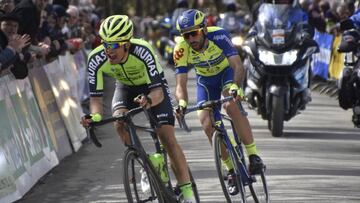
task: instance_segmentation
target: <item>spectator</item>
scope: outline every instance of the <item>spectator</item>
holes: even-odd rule
[[[30,36],[26,34],[21,36],[17,34],[18,29],[19,25],[19,19],[14,14],[10,13],[4,15],[0,17],[0,64],[1,64],[0,68],[0,72],[10,67],[10,71],[12,72],[16,79],[22,79],[26,77],[28,73],[27,63],[29,58],[29,54],[22,54],[22,49],[26,46],[30,44]]]
[[[38,43],[37,36],[39,30],[41,19],[41,14],[44,9],[47,5],[47,0],[21,0],[15,7],[14,12],[20,19],[19,34],[29,34],[31,38],[31,41],[34,46],[30,46],[29,49],[34,52],[39,56],[44,56],[49,53],[50,49],[50,45],[43,42]]]
[[[20,17],[21,21],[21,23],[19,29],[19,33],[22,34],[29,34],[32,40],[32,42],[36,42],[36,36],[39,28],[41,12],[46,6],[47,5],[46,0],[21,0],[16,6],[14,10],[15,13]]]
[[[81,36],[81,29],[79,23],[79,11],[77,7],[72,5],[70,5],[68,9],[66,11],[68,15],[67,24],[66,23],[67,30],[62,32],[66,33],[67,37],[70,38],[76,38]]]
[[[53,5],[50,10],[50,14],[48,15],[47,19],[43,24],[40,30],[41,30],[40,34],[38,36],[40,40],[45,41],[50,45],[50,51],[47,56],[46,56],[48,60],[52,59],[56,57],[60,54],[64,54],[64,53],[67,48],[66,39],[66,35],[62,33],[62,30],[65,24],[65,18],[67,15],[65,8],[60,5]]]
[[[79,24],[79,11],[77,7],[72,5],[70,5],[66,12],[67,12],[68,17],[66,25],[62,30],[62,32],[66,35],[68,48],[71,53],[75,53],[83,47],[83,41],[81,37],[82,31],[82,30]]]
[[[313,0],[312,4],[309,7],[309,24],[315,28],[319,31],[321,32],[325,32],[326,30],[326,24],[325,19],[322,15],[319,5],[320,0]]]
[[[14,0],[0,0],[0,13],[2,14],[9,13],[13,11],[15,7],[15,3]]]

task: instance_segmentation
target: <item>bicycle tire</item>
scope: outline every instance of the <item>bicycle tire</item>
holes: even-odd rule
[[[189,167],[188,170],[188,171],[190,179],[192,186],[193,191],[196,202],[196,203],[200,203],[200,198],[196,184],[191,171]]]
[[[144,202],[147,200],[152,200],[156,201],[160,203],[166,203],[162,195],[160,188],[159,183],[154,172],[151,167],[147,167],[148,170],[144,169],[145,165],[149,165],[151,163],[146,159],[144,160],[139,157],[138,152],[132,149],[128,149],[124,154],[123,165],[123,182],[126,195],[129,203],[140,202]],[[141,185],[141,174],[138,174],[141,168],[145,171],[148,179],[149,185],[149,190],[143,189]]]
[[[191,171],[189,167],[188,166],[188,171],[190,179],[190,183],[191,182],[194,195],[196,202],[196,203],[200,203],[200,198],[196,183]],[[179,195],[180,193],[180,187],[179,189],[177,185],[176,188],[172,188],[171,185],[172,185],[171,180],[170,178],[168,184],[168,189],[171,187],[174,193],[174,194]],[[168,157],[167,157],[168,155],[166,151],[163,153],[166,164],[167,163]],[[170,175],[169,171],[168,164],[166,165],[166,169]]]
[[[226,170],[224,170],[221,157],[221,146],[219,146],[223,143],[223,139],[222,136],[219,132],[215,131],[213,135],[212,140],[214,156],[216,168],[219,179],[222,189],[224,196],[228,203],[237,202],[238,202],[237,197],[239,194],[242,202],[246,202],[245,189],[243,184],[239,175],[236,176],[238,189],[239,189],[239,193],[236,195],[231,195],[228,190],[227,187],[227,183],[224,182],[227,180],[227,175],[223,175]],[[229,156],[232,156],[230,153]],[[233,156],[232,159],[233,160],[234,160]],[[236,167],[235,165],[234,163],[234,167]]]
[[[263,169],[260,174],[252,175],[253,182],[249,185],[250,191],[254,200],[255,203],[269,203],[270,201],[269,192],[268,194],[268,189],[265,172]]]

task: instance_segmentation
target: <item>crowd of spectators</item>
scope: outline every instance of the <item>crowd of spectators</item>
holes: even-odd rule
[[[354,0],[301,0],[300,3],[302,7],[309,15],[309,22],[314,28],[320,32],[326,32],[330,34],[336,35],[340,34],[339,31],[339,25],[340,21],[344,20],[350,17],[355,11],[357,7],[358,2]]]
[[[101,13],[102,9],[99,9],[95,0],[79,0],[75,1],[69,0],[53,0],[50,4],[50,0],[0,0],[0,75],[6,74],[10,71],[17,79],[22,79],[26,77],[28,73],[28,69],[32,66],[32,62],[41,60],[48,63],[69,50],[71,54],[84,49],[92,49],[100,44],[100,40],[96,33],[103,17]]]

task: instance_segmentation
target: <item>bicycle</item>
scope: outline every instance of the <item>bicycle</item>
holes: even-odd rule
[[[233,95],[221,99],[208,101],[194,106],[188,106],[185,111],[184,115],[194,111],[206,109],[211,109],[212,113],[211,120],[215,130],[212,139],[213,150],[216,168],[222,189],[227,202],[231,203],[236,201],[236,196],[231,196],[226,186],[227,177],[222,158],[221,144],[225,146],[227,152],[231,158],[236,176],[236,181],[239,191],[241,202],[245,203],[247,200],[245,186],[249,187],[253,200],[257,203],[267,203],[270,201],[269,196],[265,173],[266,167],[258,174],[250,174],[246,167],[246,162],[241,143],[235,131],[233,123],[230,117],[220,112],[221,118],[230,122],[233,137],[227,131],[225,128],[221,126],[222,121],[215,121],[214,115],[214,111],[219,111],[217,108],[224,103],[232,100],[237,95]],[[185,116],[177,120],[181,128],[188,132],[191,131],[185,121]],[[241,103],[238,99],[237,104],[241,112],[245,116],[247,116],[247,112],[243,108]]]
[[[124,154],[123,161],[123,182],[127,198],[129,203],[137,202],[146,203],[144,202],[175,203],[181,201],[179,186],[173,187],[170,178],[165,181],[162,178],[164,174],[159,171],[164,170],[165,176],[169,177],[168,165],[167,160],[167,154],[160,142],[154,129],[159,126],[159,125],[147,109],[141,107],[137,107],[123,114],[104,119],[99,122],[92,122],[88,128],[88,134],[90,139],[97,147],[101,147],[102,145],[97,138],[94,131],[96,125],[98,126],[117,121],[122,121],[126,123],[130,138],[131,144],[127,145],[127,149]],[[153,164],[148,153],[145,150],[137,134],[136,130],[139,130],[150,134],[153,141],[156,152],[164,157],[164,163],[162,167],[156,168]],[[133,116],[142,112],[144,112],[147,118],[150,122],[150,127],[137,125],[133,121]],[[196,201],[199,202],[199,196],[196,185],[190,170],[189,168],[190,178]]]

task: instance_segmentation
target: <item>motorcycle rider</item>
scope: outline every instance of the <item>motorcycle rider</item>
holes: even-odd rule
[[[195,9],[190,9],[182,13],[177,20],[177,27],[182,37],[180,41],[176,44],[174,51],[174,59],[176,70],[176,90],[175,95],[180,107],[180,117],[186,109],[188,98],[187,86],[188,76],[188,72],[191,68],[195,68],[197,79],[197,102],[202,103],[206,101],[219,99],[221,95],[230,96],[229,90],[238,92],[239,97],[243,97],[243,92],[240,85],[244,76],[244,72],[241,60],[229,37],[229,33],[219,27],[207,27],[205,13]],[[256,145],[254,141],[249,122],[246,116],[242,116],[239,109],[234,101],[224,104],[228,115],[232,118],[237,134],[240,135],[249,157],[250,167],[250,173],[258,173],[264,166],[262,160],[258,155]],[[237,187],[233,165],[230,157],[222,157],[229,173],[228,178],[228,187],[230,195],[235,195],[239,191]],[[208,138],[211,144],[212,136],[214,129],[211,123],[211,115],[208,110],[203,110],[198,112],[199,119]],[[217,121],[221,120],[219,112],[215,113],[215,118]]]
[[[308,20],[309,18],[307,13],[301,9],[300,5],[298,4],[297,0],[265,0],[264,3],[279,4],[287,4],[290,6],[291,12],[290,18],[288,19],[291,23],[302,24],[301,30],[301,37],[304,39],[312,39],[314,35],[314,29],[308,24]],[[253,27],[250,29],[248,37],[252,37],[256,36],[258,32],[257,29],[257,25],[258,21],[256,21]]]

